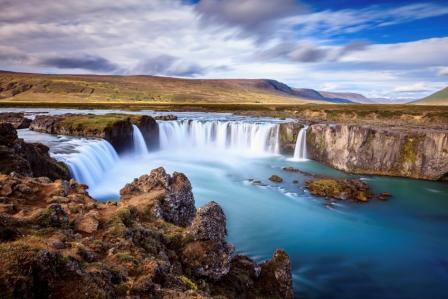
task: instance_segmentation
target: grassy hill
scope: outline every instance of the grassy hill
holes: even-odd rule
[[[184,79],[164,77],[147,76],[71,75],[52,75],[17,73],[0,71],[0,103],[36,103],[109,104],[137,104],[141,105],[152,104],[288,104],[300,104],[316,102],[312,100],[295,95],[292,89],[288,86],[275,80],[259,79],[204,80],[200,79]]]
[[[429,96],[419,100],[412,102],[412,104],[421,105],[448,105],[448,87],[445,88]]]

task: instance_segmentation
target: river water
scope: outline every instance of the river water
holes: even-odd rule
[[[228,114],[179,113],[179,121],[161,122],[161,150],[153,152],[143,152],[140,139],[138,154],[133,152],[117,157],[104,141],[47,135],[19,129],[19,135],[26,140],[45,143],[50,146],[52,155],[71,164],[71,169],[78,171],[77,178],[89,184],[89,194],[100,200],[116,200],[120,188],[133,179],[159,166],[165,167],[168,172],[183,171],[190,179],[198,208],[211,200],[218,202],[223,208],[227,217],[228,240],[235,245],[238,253],[248,255],[258,261],[268,259],[276,248],[284,248],[291,257],[296,298],[448,298],[448,239],[446,235],[448,227],[448,184],[444,183],[385,177],[349,175],[324,166],[316,162],[302,159],[298,161],[278,154],[277,133],[278,121],[271,119],[257,119],[232,116]],[[322,199],[313,197],[303,189],[304,176],[297,173],[287,173],[281,169],[287,165],[307,171],[337,177],[360,178],[368,182],[374,192],[389,192],[394,196],[386,202],[374,201],[364,204],[345,202],[330,203]],[[268,179],[273,173],[285,178],[282,184],[271,183]],[[69,112],[104,113],[96,110],[69,111]],[[261,185],[253,185],[250,180],[261,180]],[[59,114],[60,110],[38,109]]]

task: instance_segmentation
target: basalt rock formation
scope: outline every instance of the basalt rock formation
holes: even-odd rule
[[[326,124],[314,124],[307,130],[307,149],[309,158],[323,163],[343,171],[360,174],[399,176],[431,180],[448,180],[448,134],[446,130],[426,129],[418,129],[394,127],[387,128],[381,127],[375,128],[368,126],[338,124],[334,125]]]
[[[21,129],[28,128],[30,125],[32,120],[28,118],[25,117],[23,113],[5,112],[7,113],[0,113],[0,123],[8,123],[12,124],[15,129]]]
[[[144,138],[149,149],[157,149],[159,145],[159,130],[157,122],[151,116],[139,115],[113,114],[100,115],[86,114],[88,115],[72,114],[67,114],[58,116],[44,115],[37,115],[30,125],[31,130],[53,134],[58,134],[71,136],[88,137],[102,138],[110,142],[117,152],[122,153],[129,149],[133,141],[133,131],[132,124],[138,126]]]
[[[85,298],[292,298],[291,266],[287,254],[278,249],[271,260],[259,265],[247,257],[231,255],[233,247],[225,241],[226,230],[225,216],[218,204],[212,202],[195,212],[190,185],[187,178],[180,174],[169,175],[160,168],[152,171],[150,175],[127,186],[119,203],[100,203],[91,198],[86,190],[86,186],[70,181],[28,177],[13,173],[8,175],[0,174],[0,270],[0,298],[46,298],[50,297]],[[165,213],[177,215],[179,206],[189,207],[191,214],[178,225],[173,224],[179,219],[159,217],[153,208],[171,197],[184,202],[164,205]]]
[[[23,139],[18,138],[16,129],[10,123],[0,123],[0,173],[4,173],[8,174],[12,172],[16,172],[23,175],[32,176],[44,176],[53,179],[61,178],[66,179],[70,178],[69,172],[66,166],[62,163],[56,161],[49,156],[49,148],[43,144],[37,143],[27,143],[23,141]]]

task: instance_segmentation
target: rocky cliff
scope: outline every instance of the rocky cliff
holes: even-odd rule
[[[23,175],[32,176],[42,176],[49,177],[52,179],[56,179],[60,178],[65,179],[70,179],[70,174],[67,167],[63,163],[53,160],[49,155],[49,148],[43,144],[35,143],[26,143],[21,139],[18,138],[16,129],[10,123],[0,123],[0,173],[6,173],[15,172]]]
[[[158,168],[126,185],[121,191],[121,199],[116,203],[103,203],[93,200],[86,191],[86,186],[70,181],[27,177],[16,174],[0,174],[0,270],[0,298],[219,298],[293,298],[291,267],[288,255],[283,250],[277,250],[271,260],[258,264],[244,256],[233,256],[233,246],[226,242],[226,218],[220,206],[213,201],[196,211],[190,181],[181,173],[167,174],[163,168]]]
[[[124,152],[129,149],[133,142],[133,131],[132,124],[138,126],[144,137],[149,150],[157,149],[159,145],[159,130],[157,122],[150,116],[118,114],[94,115],[90,114],[86,115],[72,114],[68,114],[59,116],[41,115],[37,116],[32,122],[30,126],[31,130],[53,134],[58,134],[71,136],[90,137],[102,138],[110,142],[115,149],[120,153]]]
[[[390,128],[340,124],[333,125],[327,124],[314,124],[307,130],[307,149],[309,158],[323,163],[335,168],[352,173],[409,177],[418,179],[439,180],[448,180],[448,132],[444,130],[418,129],[394,127]]]

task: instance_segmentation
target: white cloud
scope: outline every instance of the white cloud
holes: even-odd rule
[[[439,67],[437,71],[437,74],[440,76],[448,76],[448,67]]]
[[[406,85],[398,86],[395,88],[394,89],[395,92],[422,92],[431,91],[431,87],[427,84],[429,83],[422,82],[418,82],[410,85]]]
[[[447,53],[448,45],[448,37],[443,38],[434,38],[404,43],[371,45],[363,51],[354,52],[344,57],[341,61],[354,62],[370,62],[388,64],[402,64],[412,66],[418,65],[429,66],[448,64],[448,57]]]

